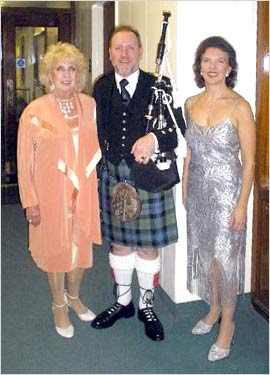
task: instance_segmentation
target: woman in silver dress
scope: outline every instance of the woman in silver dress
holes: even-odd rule
[[[219,333],[208,354],[208,360],[213,361],[223,359],[229,355],[235,329],[234,316],[237,294],[243,292],[244,285],[247,206],[254,175],[255,145],[255,123],[249,103],[241,96],[233,90],[237,76],[237,65],[235,49],[224,39],[216,35],[203,40],[197,48],[193,68],[197,85],[200,89],[204,87],[204,91],[187,99],[185,105],[187,124],[186,138],[188,150],[184,165],[182,184],[183,190],[183,200],[187,213],[188,275],[188,288],[190,292],[196,294],[210,305],[209,313],[197,323],[191,332],[196,335],[202,335],[210,332],[215,322],[220,321]],[[241,155],[241,163],[239,157],[239,151]]]

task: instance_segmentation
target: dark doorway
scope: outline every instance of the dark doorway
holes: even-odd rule
[[[38,97],[44,93],[43,88],[40,84],[38,78],[38,64],[48,46],[58,41],[69,42],[73,41],[73,31],[74,17],[72,9],[60,9],[36,8],[32,7],[30,8],[3,8],[1,16],[2,18],[2,44],[3,48],[2,71],[2,94],[1,117],[1,196],[2,204],[14,203],[18,203],[18,196],[16,152],[18,120],[21,112],[30,101]]]

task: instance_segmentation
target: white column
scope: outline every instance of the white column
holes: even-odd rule
[[[92,6],[92,64],[92,84],[99,75],[103,74],[103,62],[104,58],[103,47],[104,43],[103,38],[103,4],[96,4]]]

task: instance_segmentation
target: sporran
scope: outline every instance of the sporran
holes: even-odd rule
[[[131,185],[125,182],[118,182],[113,189],[111,197],[111,210],[113,215],[121,222],[128,222],[136,220],[139,216],[141,211],[141,204],[138,193],[135,188]]]

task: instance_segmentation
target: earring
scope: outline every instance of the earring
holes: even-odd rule
[[[230,73],[228,71],[226,74],[226,77],[228,77]]]

